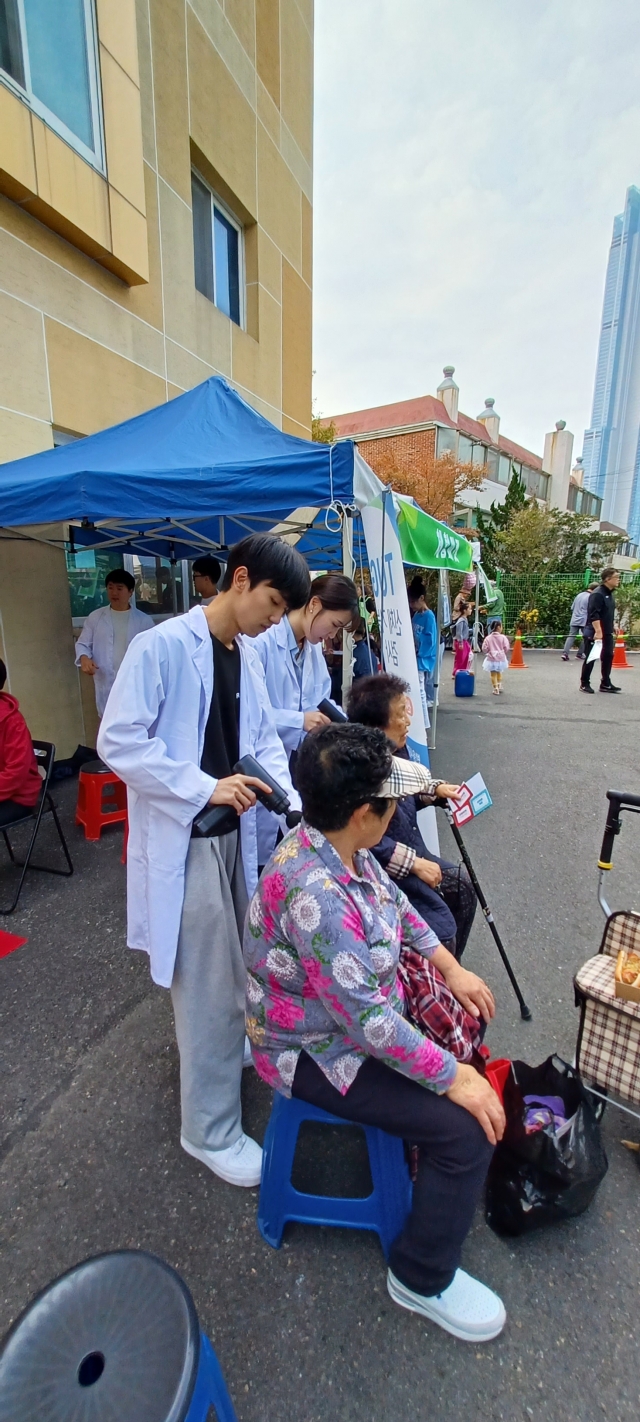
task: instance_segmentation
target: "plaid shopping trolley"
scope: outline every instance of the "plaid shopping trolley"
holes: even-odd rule
[[[612,867],[613,842],[621,827],[620,809],[640,814],[640,796],[608,791],[609,808],[599,863],[599,900],[607,919],[598,954],[587,961],[574,977],[576,1005],[580,1007],[580,1020],[576,1050],[576,1065],[585,1084],[600,1093],[614,1096],[640,1107],[640,1003],[615,995],[615,970],[619,951],[640,953],[640,913],[633,911],[611,911],[603,895],[603,877]]]
[[[576,1065],[585,1083],[640,1106],[640,1004],[616,997],[614,975],[619,950],[640,952],[640,914],[618,910],[608,918],[598,954],[587,961],[574,978],[576,1001],[581,1009],[576,1055]]]

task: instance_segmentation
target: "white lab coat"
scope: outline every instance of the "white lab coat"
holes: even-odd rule
[[[109,694],[115,680],[113,620],[111,614],[111,610],[108,606],[96,609],[87,616],[76,644],[76,666],[80,667],[80,658],[84,655],[94,659],[99,669],[94,675],[94,681],[97,711],[99,715],[103,715]],[[153,619],[147,614],[131,606],[127,632],[127,646],[140,633],[154,626]]]
[[[199,605],[183,616],[163,622],[137,639],[130,646],[116,678],[100,728],[97,745],[100,756],[128,786],[129,821],[127,869],[128,945],[150,953],[152,977],[160,986],[171,986],[184,896],[184,875],[193,818],[208,802],[217,782],[200,769],[206,725],[213,691],[213,657],[208,623]],[[241,658],[239,755],[253,754],[287,792],[293,809],[301,804],[291,784],[286,754],[274,726],[260,663],[250,641],[239,639]],[[256,807],[241,815],[242,860],[249,896],[257,883]]]
[[[289,632],[288,619],[284,616],[280,622],[255,639],[253,644],[262,664],[274,721],[288,758],[299,745],[304,736],[303,722],[305,711],[315,710],[323,699],[330,698],[331,680],[321,645],[305,642],[302,660],[302,687],[298,681],[289,646]],[[258,863],[265,864],[273,851],[277,836],[277,826],[272,815],[258,804],[257,812]]]
[[[288,619],[284,616],[280,622],[255,639],[254,645],[263,666],[268,694],[273,710],[275,723],[288,755],[297,748],[304,735],[303,724],[305,712],[317,709],[320,701],[330,697],[331,681],[321,644],[313,645],[305,641],[302,662],[302,688],[298,680],[289,648],[289,632]]]

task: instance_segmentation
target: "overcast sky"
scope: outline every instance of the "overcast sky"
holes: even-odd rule
[[[314,391],[316,411],[327,415],[435,392],[445,363],[455,364],[462,411],[476,417],[488,395],[494,396],[505,434],[541,454],[544,433],[563,417],[576,436],[576,454],[589,421],[605,271],[614,214],[623,210],[627,186],[640,183],[640,12],[636,0],[316,0]]]

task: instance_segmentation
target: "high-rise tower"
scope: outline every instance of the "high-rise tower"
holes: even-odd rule
[[[585,432],[583,451],[584,485],[603,499],[602,519],[626,530],[633,541],[640,540],[640,189],[631,186],[627,192],[624,213],[615,217],[606,280],[590,429]]]

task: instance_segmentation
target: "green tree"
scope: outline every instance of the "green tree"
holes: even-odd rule
[[[518,474],[513,472],[504,502],[500,504],[493,502],[488,511],[477,510],[477,529],[482,549],[482,563],[485,570],[491,577],[495,577],[497,569],[501,566],[498,557],[498,535],[507,529],[514,515],[526,506],[527,501],[526,488]]]
[[[603,534],[593,530],[593,525],[588,516],[542,507],[533,499],[513,513],[507,525],[495,534],[495,545],[498,564],[504,571],[512,573],[561,573],[581,575],[588,566],[597,571],[611,559],[617,542],[617,535]]]
[[[328,424],[323,423],[322,415],[312,415],[312,420],[311,424],[312,432],[312,441],[317,442],[322,442],[330,445],[336,442],[337,438],[337,430],[333,421]]]

